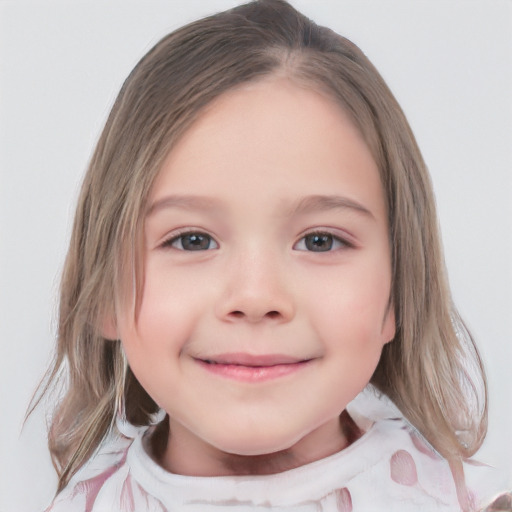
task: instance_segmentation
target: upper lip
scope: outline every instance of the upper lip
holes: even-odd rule
[[[260,367],[258,366],[264,367],[287,364],[294,364],[307,361],[310,359],[296,357],[283,354],[265,354],[257,355],[245,353],[228,353],[224,354],[219,354],[206,357],[200,357],[199,359],[205,362],[229,365],[234,365]]]

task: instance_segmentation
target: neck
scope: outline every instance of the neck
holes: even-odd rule
[[[311,434],[292,447],[274,453],[248,456],[229,453],[216,449],[204,443],[199,445],[188,440],[182,436],[182,427],[167,419],[161,423],[152,436],[150,448],[155,459],[159,464],[172,473],[194,476],[222,476],[265,475],[279,473],[293,469],[337,453],[351,444],[363,434],[345,410],[338,419],[327,427],[331,432],[316,432]],[[320,446],[318,440],[320,436],[324,442]]]

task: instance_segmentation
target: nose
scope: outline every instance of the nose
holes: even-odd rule
[[[295,305],[290,280],[284,267],[276,256],[269,251],[256,251],[246,253],[227,263],[221,297],[217,305],[217,314],[223,321],[256,323],[263,322],[270,322],[281,323],[290,321],[295,316]]]

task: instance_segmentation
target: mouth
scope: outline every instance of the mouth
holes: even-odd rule
[[[235,380],[246,382],[261,382],[286,376],[301,370],[310,364],[313,359],[303,359],[286,355],[278,354],[255,355],[242,353],[224,354],[195,359],[196,362],[205,370],[218,376]]]

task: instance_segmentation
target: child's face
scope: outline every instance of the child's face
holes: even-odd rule
[[[152,190],[145,228],[145,283],[137,319],[121,314],[116,322],[131,368],[145,389],[170,416],[172,434],[165,460],[169,468],[181,473],[212,474],[223,472],[214,466],[221,452],[245,455],[265,454],[292,447],[303,460],[317,459],[345,445],[337,416],[368,382],[378,362],[382,348],[394,335],[394,318],[388,307],[390,292],[390,252],[385,201],[378,170],[367,147],[347,116],[331,99],[281,79],[268,79],[225,94],[210,106],[170,153]]]

